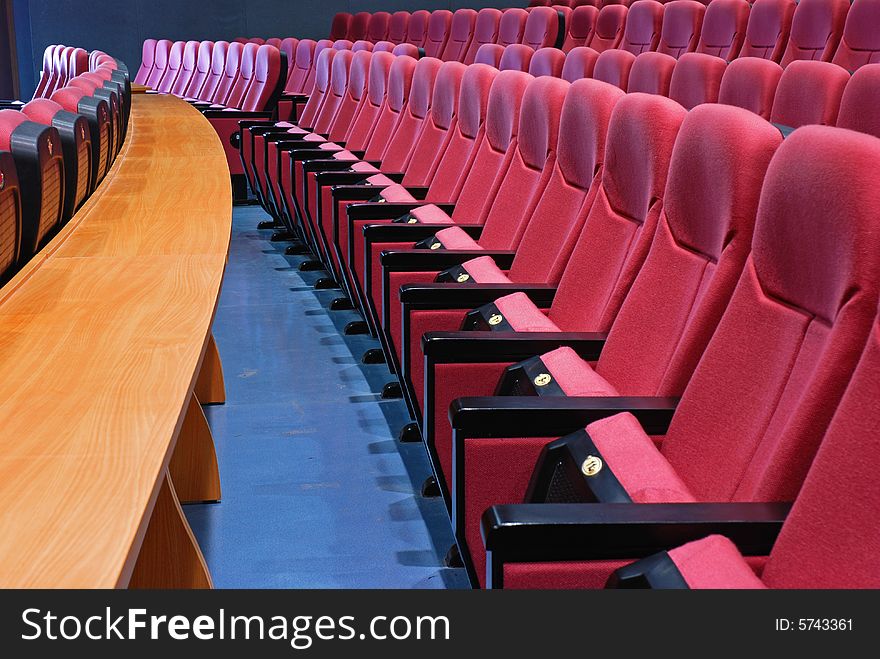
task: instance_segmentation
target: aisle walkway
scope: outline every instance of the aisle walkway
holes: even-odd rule
[[[381,401],[378,392],[391,378],[385,365],[363,366],[358,360],[364,349],[378,345],[367,337],[343,337],[341,329],[355,314],[326,310],[338,291],[315,291],[311,285],[321,273],[300,273],[296,268],[303,258],[282,256],[284,245],[269,242],[271,232],[255,230],[258,222],[267,218],[259,207],[236,207],[229,263],[214,328],[224,366],[228,403],[206,409],[217,447],[223,488],[223,503],[185,507],[218,588],[467,588],[465,571],[442,568],[442,558],[452,542],[451,528],[441,500],[420,497],[418,488],[431,471],[423,445],[397,443],[396,433],[408,419],[403,401]]]

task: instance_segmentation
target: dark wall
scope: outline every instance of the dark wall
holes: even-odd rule
[[[33,92],[45,47],[54,43],[84,47],[89,50],[99,49],[123,60],[135,72],[140,61],[142,42],[147,38],[165,38],[173,40],[230,39],[239,36],[287,36],[321,38],[327,35],[332,17],[336,12],[387,11],[426,9],[456,9],[464,7],[525,6],[526,0],[204,0],[50,0],[14,0],[22,98],[29,98]]]

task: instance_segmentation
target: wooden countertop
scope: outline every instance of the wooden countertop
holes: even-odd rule
[[[223,149],[214,130],[198,111],[174,96],[134,95],[127,139],[110,173],[58,236],[0,291],[0,587],[115,587],[127,585],[164,473],[176,441],[210,333],[229,246],[232,204],[229,174]]]

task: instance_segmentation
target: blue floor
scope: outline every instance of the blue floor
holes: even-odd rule
[[[224,368],[227,404],[205,408],[217,447],[223,491],[222,503],[184,507],[217,588],[468,588],[464,570],[443,568],[442,559],[452,542],[451,527],[441,499],[423,499],[418,490],[431,471],[424,445],[397,443],[396,434],[409,419],[402,400],[382,401],[377,392],[392,379],[385,365],[362,366],[359,355],[379,344],[368,337],[343,337],[342,328],[357,316],[352,312],[328,311],[328,304],[340,291],[316,291],[311,284],[325,273],[300,273],[296,267],[305,258],[283,256],[284,245],[269,242],[270,231],[257,231],[257,222],[268,218],[259,207],[235,207],[230,257],[214,329]]]

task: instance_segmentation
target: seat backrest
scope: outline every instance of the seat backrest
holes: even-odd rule
[[[485,226],[478,241],[481,247],[491,250],[515,250],[519,244],[528,222],[548,182],[555,166],[561,110],[570,84],[558,78],[542,77],[533,78],[523,96],[516,150],[499,186],[486,219]]]
[[[371,42],[364,40],[358,40],[352,44],[351,50],[355,53],[363,51],[372,52],[374,46]]]
[[[190,84],[195,73],[200,45],[199,41],[189,41],[185,44],[179,73],[173,85],[169,92],[180,97],[186,96],[186,92]]]
[[[281,54],[278,48],[267,44],[259,47],[256,53],[253,74],[253,79],[243,100],[240,105],[241,109],[248,112],[266,110],[269,102],[278,88],[279,80],[281,76]]]
[[[43,57],[40,78],[34,93],[33,98],[40,98],[45,96],[48,88],[52,81],[53,75],[53,69],[52,64],[55,46],[54,44],[46,47]],[[139,75],[146,66],[143,59],[138,73]],[[151,63],[153,52],[151,51],[149,55],[151,68]],[[152,48],[155,49],[155,41]],[[149,71],[149,67],[145,70]]]
[[[439,59],[424,57],[417,62],[413,75],[409,100],[391,139],[381,157],[383,171],[394,172],[406,172],[414,152],[414,148],[425,122],[429,121],[432,105],[434,88],[438,73],[443,64]]]
[[[426,38],[424,46],[425,55],[429,57],[441,58],[447,42],[453,16],[452,12],[448,10],[437,10],[431,12],[426,34]]]
[[[624,34],[628,11],[628,7],[621,5],[609,5],[602,8],[597,17],[595,29],[589,41],[585,44],[600,53],[618,47]]]
[[[391,17],[391,13],[384,11],[380,11],[372,14],[368,23],[365,39],[374,43],[388,39],[389,28]]]
[[[345,12],[341,12],[334,15],[331,25],[330,33],[328,39],[335,40],[345,38],[348,32],[350,24],[353,18],[352,14]]]
[[[546,6],[553,4],[552,0],[529,0],[528,7],[530,8]]]
[[[466,68],[462,78],[458,104],[457,122],[431,182],[426,199],[456,201],[478,152],[479,143],[485,132],[485,125],[491,88],[499,72],[496,68],[485,65],[473,65]]]
[[[400,121],[406,112],[411,92],[414,74],[418,63],[415,59],[408,56],[399,56],[394,59],[389,74],[386,98],[371,136],[365,150],[365,160],[379,160],[389,144]]]
[[[388,40],[396,44],[403,43],[406,39],[410,14],[408,11],[397,11],[392,14],[389,24]]]
[[[594,199],[598,185],[598,176],[604,161],[607,129],[614,106],[626,94],[618,88],[596,80],[585,79],[572,84],[568,91],[561,112],[555,164],[549,180],[526,226],[508,275],[513,282],[556,284],[561,277]]]
[[[433,88],[430,115],[424,122],[413,150],[413,156],[408,166],[402,183],[406,186],[429,186],[450,141],[455,133],[458,117],[459,102],[463,77],[468,66],[458,62],[445,62],[438,70]]]
[[[792,61],[803,60],[816,60],[830,62],[836,50],[841,38],[849,6],[849,0],[800,0],[794,12],[788,44],[780,63],[785,69]]]
[[[639,92],[669,96],[671,79],[675,68],[677,60],[671,56],[663,53],[648,51],[637,56],[630,70],[627,87],[627,92]]]
[[[229,44],[225,61],[224,70],[211,101],[216,104],[225,104],[235,84],[239,77],[239,72],[242,60],[244,45],[238,42],[234,42]]]
[[[70,68],[70,57],[74,49],[73,47],[65,46],[57,53],[60,84],[66,84],[74,77],[71,73]]]
[[[543,48],[556,46],[559,37],[560,19],[558,12],[550,7],[538,7],[529,12],[523,32],[522,43],[531,47],[536,50]]]
[[[669,97],[680,103],[689,110],[703,103],[717,103],[722,79],[727,65],[725,60],[711,55],[690,52],[683,54],[679,59],[674,69],[670,84]]]
[[[865,64],[880,62],[880,0],[854,0],[848,12],[841,39],[839,45],[832,61],[850,71],[854,71]]]
[[[737,106],[749,110],[767,120],[770,118],[776,91],[783,72],[781,66],[771,60],[752,57],[734,59],[729,63],[724,73],[719,92],[718,103]]]
[[[414,45],[421,49],[426,47],[428,25],[430,21],[431,13],[425,10],[419,10],[412,13],[409,18],[407,30],[406,42]]]
[[[299,39],[291,37],[286,37],[280,41],[278,48],[285,57],[287,62],[287,74],[285,82],[289,80],[294,68]]]
[[[314,127],[316,121],[329,92],[333,62],[336,56],[347,51],[338,51],[332,48],[325,48],[317,57],[315,68],[315,82],[308,99],[299,118],[299,126],[309,128]]]
[[[792,133],[777,150],[768,169],[762,189],[751,252],[731,300],[678,405],[661,450],[691,493],[702,501],[793,501],[856,365],[876,316],[880,265],[880,191],[871,183],[870,165],[880,154],[880,144],[872,137],[828,127],[808,126]]]
[[[616,103],[608,127],[603,167],[595,198],[561,280],[548,316],[562,329],[577,328],[581,331],[608,331],[646,256],[659,220],[673,146],[681,124],[687,113],[680,105],[663,96],[636,93],[627,94]]]
[[[601,0],[569,0],[569,6],[574,9],[576,9],[585,6],[593,6],[597,8],[601,6]]]
[[[652,245],[616,317],[596,367],[597,372],[614,385],[623,396],[681,396],[732,295],[750,252],[762,184],[771,159],[783,137],[770,123],[745,110],[721,105],[703,105],[688,113],[683,122],[673,149],[660,218]]]
[[[292,93],[308,93],[305,87],[306,82],[312,69],[315,50],[316,42],[310,39],[301,39],[297,45],[295,57],[290,65],[291,69],[285,89],[285,92]]]
[[[596,61],[593,72],[594,78],[618,87],[624,91],[628,88],[629,75],[636,58],[632,53],[619,49],[611,49],[600,53]]]
[[[504,51],[499,62],[499,70],[518,70],[527,72],[535,51],[531,48],[522,44],[513,44],[504,48]]]
[[[421,56],[421,49],[416,45],[408,43],[402,43],[396,45],[392,51],[395,56],[405,55],[418,60]]]
[[[137,84],[145,84],[151,72],[153,67],[155,50],[157,41],[154,39],[146,39],[143,44],[142,49],[142,59],[137,73],[133,81]],[[43,67],[44,74],[48,70],[46,56],[44,54]],[[49,54],[51,49],[55,46],[48,46],[45,53]]]
[[[629,7],[623,36],[619,48],[626,50],[636,55],[657,49],[662,29],[664,13],[664,6],[655,0],[638,0]]]
[[[783,73],[778,84],[771,115],[772,122],[793,128],[811,124],[835,125],[837,118],[843,93],[850,77],[844,69],[828,62],[804,60],[797,60],[790,63]]]
[[[470,44],[473,37],[477,15],[476,11],[472,9],[459,9],[453,15],[449,30],[449,35],[444,49],[440,58],[445,61],[453,61],[464,62],[469,49]]]
[[[566,33],[562,48],[564,52],[568,53],[575,48],[584,46],[590,41],[595,30],[599,9],[592,5],[585,5],[576,8],[572,13],[567,25]]]
[[[197,50],[195,68],[192,74],[188,85],[182,95],[187,98],[198,98],[211,73],[212,67],[213,50],[215,45],[213,41],[201,41]]]
[[[533,79],[529,74],[518,71],[498,72],[490,89],[486,113],[485,128],[472,161],[469,175],[459,180],[460,190],[452,218],[455,222],[484,223],[500,186],[516,151],[523,97]]]
[[[198,98],[203,101],[211,101],[215,95],[218,87],[223,79],[225,74],[225,69],[230,43],[225,41],[216,41],[214,45],[211,56],[211,65],[209,73],[200,91]]]
[[[74,76],[89,72],[89,54],[84,48],[74,48],[70,54],[68,68],[70,76]]]
[[[836,124],[837,126],[880,137],[880,102],[878,102],[878,92],[880,92],[880,64],[863,65],[853,74],[844,91]]]
[[[750,12],[750,7],[747,0],[712,0],[707,7],[700,34],[700,38],[696,52],[717,56],[727,61],[731,60],[738,56],[744,40]]]
[[[500,68],[501,60],[506,49],[502,46],[497,44],[485,44],[476,52],[475,63],[485,64],[496,68]]]
[[[280,50],[281,42],[282,42],[281,38],[276,37],[273,37],[266,39],[265,44],[276,47]]]
[[[738,57],[756,57],[779,62],[785,51],[790,33],[792,20],[796,5],[795,0],[755,0],[750,11],[745,40]]]
[[[471,64],[475,62],[478,50],[484,45],[489,44],[495,44],[498,39],[499,29],[502,13],[500,10],[492,8],[485,8],[478,11],[475,21],[473,31],[473,35],[465,55],[462,61],[466,64]]]
[[[321,107],[313,124],[314,132],[325,135],[330,133],[338,112],[348,97],[349,76],[355,55],[353,51],[348,50],[338,52],[334,58],[331,65],[329,85]]]
[[[156,89],[161,93],[170,93],[181,71],[183,63],[183,57],[186,43],[182,41],[175,41],[169,52],[166,72]]]
[[[233,108],[241,108],[242,103],[253,81],[256,63],[256,56],[260,46],[253,42],[249,42],[243,46],[241,59],[238,74],[227,98],[224,103],[227,106]]]
[[[352,42],[363,39],[366,37],[368,26],[372,15],[368,12],[359,12],[353,16],[345,36],[346,39]]]
[[[317,64],[319,56],[323,50],[332,48],[334,42],[327,40],[319,40],[316,43],[312,59],[312,63],[309,74],[304,85],[304,94],[311,94],[315,84],[317,72]]]
[[[258,37],[252,37],[248,39],[246,43],[250,43],[259,46],[259,45],[263,45],[265,42],[264,38]]]
[[[332,48],[336,50],[352,50],[354,43],[353,41],[347,39],[338,40],[333,43]]]
[[[397,45],[392,42],[385,40],[377,42],[373,45],[372,52],[386,52],[391,53]]]
[[[390,52],[375,52],[371,54],[365,95],[348,132],[344,139],[349,150],[360,151],[365,149],[378,120],[384,104],[388,85],[390,71],[395,58]],[[349,87],[356,87],[357,81],[357,73],[354,69],[350,74]],[[349,92],[353,97],[354,93],[350,88]]]
[[[660,41],[656,50],[678,58],[686,52],[691,52],[696,49],[701,33],[701,28],[706,8],[703,4],[694,0],[674,0],[665,5],[663,24]]]
[[[172,41],[163,39],[156,42],[152,69],[144,85],[153,89],[157,89],[160,82],[165,74],[168,64],[169,52],[172,46]]]
[[[571,50],[567,53],[561,76],[565,80],[571,83],[583,78],[589,78],[593,77],[593,71],[599,55],[596,51],[591,48],[584,46],[580,46]]]
[[[880,575],[873,557],[880,542],[880,527],[876,513],[880,500],[876,475],[880,466],[880,444],[876,440],[876,429],[880,423],[877,406],[866,403],[880,397],[880,321],[876,321],[855,372],[829,426],[793,506],[775,542],[762,574],[763,583],[772,588],[832,589],[880,588]],[[828,534],[830,529],[848,529],[852,532]]]
[[[505,47],[514,44],[521,43],[526,23],[529,13],[522,9],[518,8],[504,10],[499,25],[497,43]]]
[[[537,50],[532,57],[529,66],[528,72],[535,77],[546,76],[561,77],[566,58],[565,54],[560,49],[550,47]]]

